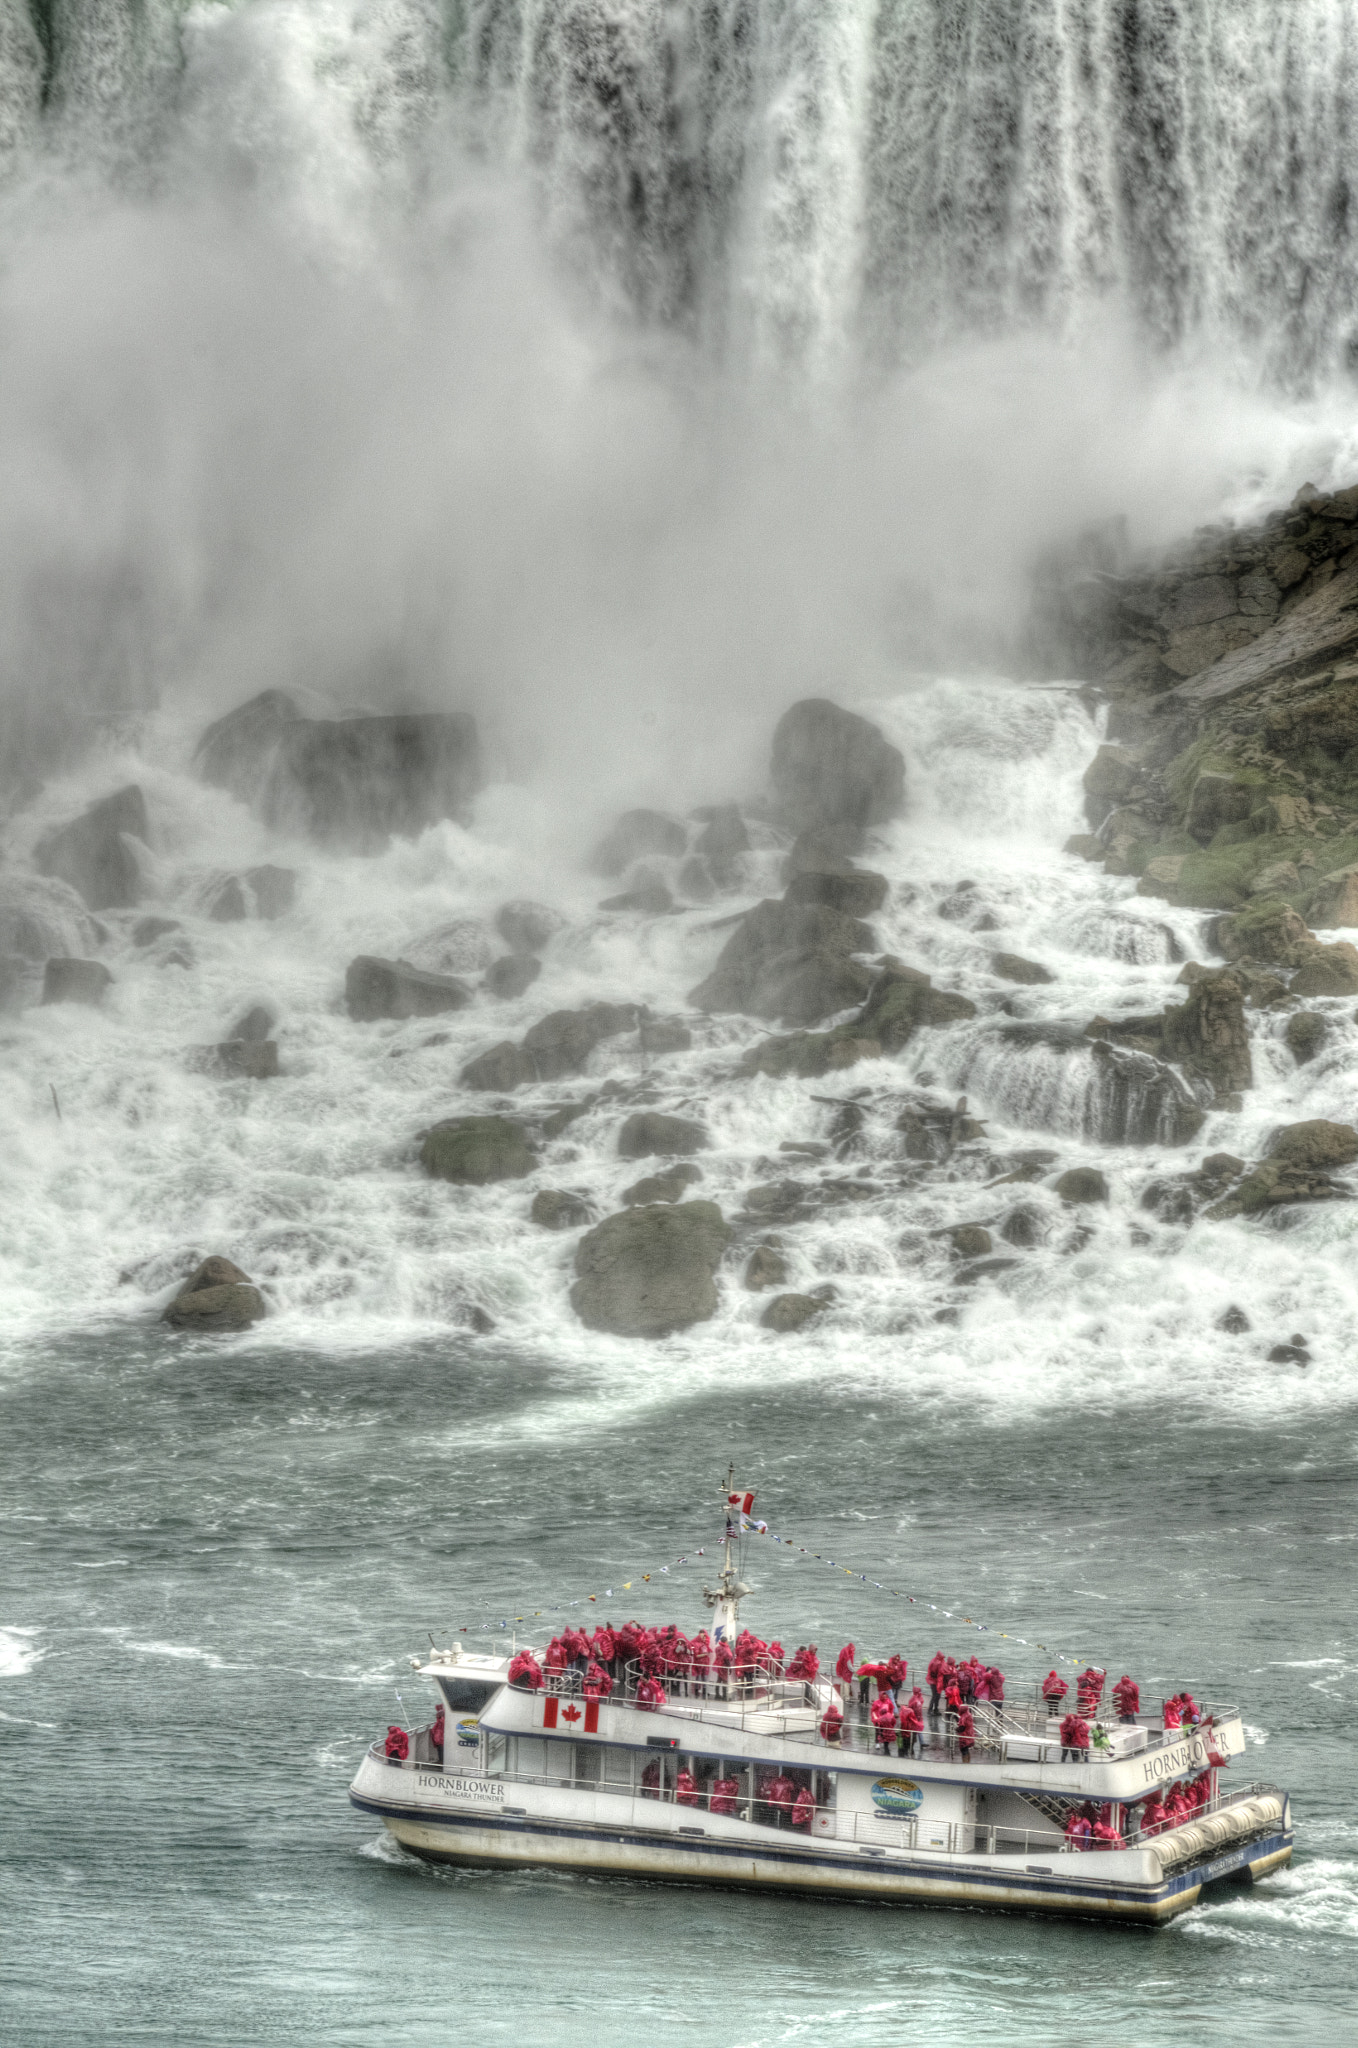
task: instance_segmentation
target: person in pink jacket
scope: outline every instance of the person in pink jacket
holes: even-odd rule
[[[1044,1700],[1047,1704],[1049,1715],[1054,1715],[1058,1710],[1068,1691],[1067,1686],[1053,1668],[1043,1682],[1041,1689]]]
[[[878,1695],[871,1708],[871,1719],[875,1738],[882,1746],[888,1752],[896,1736],[897,1722],[896,1708],[889,1692],[883,1691]]]
[[[792,1807],[791,1824],[793,1828],[809,1831],[815,1814],[815,1802],[813,1794],[808,1787],[804,1786],[797,1793]]]
[[[900,1730],[899,1753],[902,1757],[917,1756],[921,1753],[924,1722],[923,1690],[916,1686],[900,1712]]]

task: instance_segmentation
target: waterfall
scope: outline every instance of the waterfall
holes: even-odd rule
[[[938,0],[710,0],[246,0],[202,10],[175,0],[0,0],[0,159],[11,189],[54,160],[123,179],[180,183],[205,167],[227,104],[236,149],[264,160],[300,150],[313,177],[326,176],[325,153],[351,147],[375,186],[419,182],[441,150],[530,179],[551,246],[607,302],[648,326],[677,327],[757,365],[801,364],[830,375],[853,361],[905,362],[950,336],[1036,329],[1069,334],[1111,308],[1158,349],[1228,348],[1295,386],[1347,366],[1354,330],[1355,0]]]

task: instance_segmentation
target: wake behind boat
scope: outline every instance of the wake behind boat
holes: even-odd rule
[[[727,1485],[724,1571],[705,1594],[712,1632],[601,1623],[591,1638],[569,1629],[543,1648],[500,1657],[466,1652],[458,1643],[416,1665],[439,1694],[433,1722],[413,1735],[396,1726],[370,1747],[349,1790],[353,1804],[380,1817],[397,1842],[429,1861],[505,1867],[532,1865],[907,1903],[982,1906],[1160,1924],[1190,1908],[1208,1886],[1251,1882],[1291,1860],[1293,1836],[1288,1795],[1270,1784],[1229,1784],[1225,1774],[1246,1746],[1238,1707],[1180,1694],[1146,1709],[1131,1678],[1119,1680],[1105,1715],[1106,1674],[1084,1666],[1069,1711],[1066,1684],[1054,1670],[1024,1702],[1008,1702],[999,1670],[934,1654],[927,1677],[908,1697],[905,1659],[857,1664],[850,1644],[825,1676],[813,1647],[791,1657],[739,1627],[739,1605],[748,1592],[731,1559],[754,1499]]]

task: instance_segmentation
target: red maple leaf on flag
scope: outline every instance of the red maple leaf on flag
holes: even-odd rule
[[[573,1705],[566,1707],[563,1713],[563,1718],[569,1722],[575,1722],[581,1718],[581,1713],[578,1707]]]

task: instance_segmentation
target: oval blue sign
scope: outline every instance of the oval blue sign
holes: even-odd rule
[[[907,1815],[917,1811],[922,1801],[922,1788],[906,1778],[880,1778],[871,1787],[871,1796],[875,1807],[884,1813]]]

